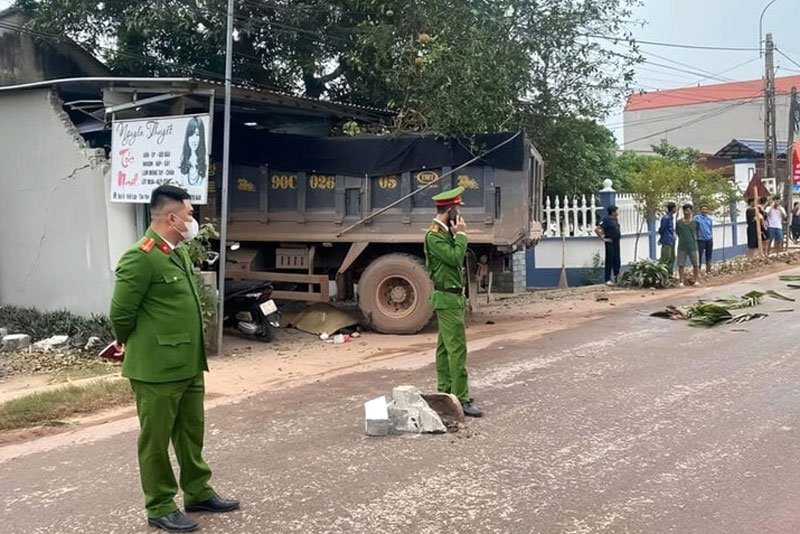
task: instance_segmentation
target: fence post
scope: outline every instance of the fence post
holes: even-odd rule
[[[599,193],[601,207],[605,210],[601,217],[606,216],[608,207],[616,204],[616,191],[612,187],[613,183],[611,179],[606,179],[603,183],[603,188]]]
[[[557,237],[561,237],[563,232],[562,215],[559,201],[559,197],[556,195],[554,199],[553,209],[555,214],[555,228]]]
[[[654,214],[647,213],[647,225],[649,237],[649,255],[651,259],[655,260],[658,258],[657,253],[657,243],[656,222]]]
[[[732,202],[730,206],[730,216],[732,228],[732,247],[735,251],[738,244],[738,207],[736,202]],[[723,249],[725,244],[723,242]]]

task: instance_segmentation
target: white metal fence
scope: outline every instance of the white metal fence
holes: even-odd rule
[[[544,225],[545,235],[549,237],[560,237],[564,235],[568,237],[593,236],[595,228],[606,214],[596,197],[592,194],[588,197],[583,195],[573,197],[561,196],[546,197],[544,209]],[[619,208],[619,219],[622,234],[633,234],[639,231],[641,218],[636,208],[633,196],[629,194],[617,194],[616,203]]]
[[[595,195],[586,196],[582,195],[573,197],[561,196],[546,197],[544,208],[544,236],[549,237],[562,237],[562,232],[567,237],[593,236],[596,225],[607,215]],[[619,209],[619,218],[621,233],[625,235],[631,235],[639,233],[647,234],[648,230],[646,224],[637,206],[633,195],[628,193],[617,193],[615,202]],[[731,222],[729,209],[725,209],[723,213],[711,214],[716,225]],[[738,219],[744,221],[746,205],[741,201],[737,206]],[[679,207],[684,203],[691,201],[687,198],[678,198],[674,200]],[[661,212],[656,218],[656,228],[660,218]],[[679,209],[677,217],[682,216]],[[695,207],[698,212],[700,207]]]

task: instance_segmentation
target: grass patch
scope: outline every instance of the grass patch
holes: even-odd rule
[[[133,403],[133,394],[128,380],[99,380],[83,386],[72,385],[11,400],[0,405],[0,431],[16,429],[40,425],[57,424],[62,420],[71,416],[90,413],[112,407]]]
[[[67,367],[61,370],[53,372],[50,384],[63,383],[78,380],[103,376],[113,374],[118,374],[120,370],[120,364],[106,362],[104,361],[91,361],[84,365]]]

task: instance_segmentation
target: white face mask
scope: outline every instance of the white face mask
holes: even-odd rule
[[[193,218],[191,218],[190,221],[184,221],[185,226],[185,230],[179,232],[184,240],[187,241],[194,239],[198,235],[199,231],[199,225],[197,221]]]

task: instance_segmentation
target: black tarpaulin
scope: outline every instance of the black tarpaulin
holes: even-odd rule
[[[372,176],[458,166],[517,135],[513,132],[477,135],[471,138],[453,139],[418,136],[374,136],[329,138],[260,132],[248,129],[241,129],[233,132],[231,139],[231,162],[236,165],[267,165],[271,168],[286,171],[301,171],[359,176],[368,175]],[[475,165],[484,165],[511,170],[522,170],[524,163],[524,141],[521,133],[510,142],[481,158]],[[221,147],[215,146],[214,154],[222,154]]]

